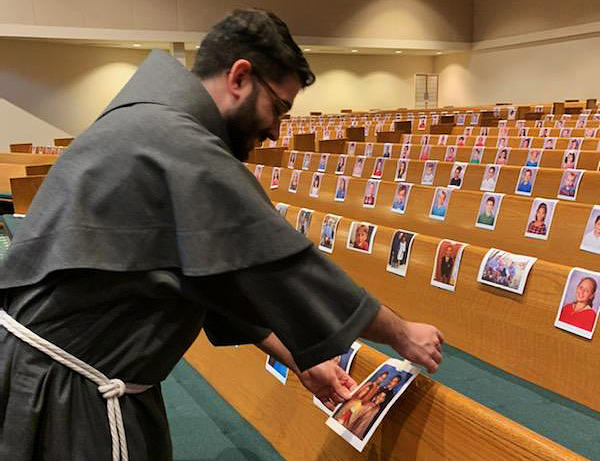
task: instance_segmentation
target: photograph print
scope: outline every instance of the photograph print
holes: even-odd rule
[[[477,278],[478,282],[522,295],[523,293],[530,269],[538,258],[514,254],[499,249],[491,248],[486,254],[482,260]]]
[[[395,231],[391,240],[390,249],[386,270],[393,273],[404,277],[407,271],[412,245],[417,234],[409,231],[399,229]]]
[[[365,222],[352,221],[348,235],[347,248],[352,250],[370,254],[372,253],[373,243],[377,227],[378,226]]]
[[[438,244],[436,252],[436,257],[432,273],[431,285],[450,291],[455,291],[462,254],[464,249],[469,244],[443,239]]]
[[[592,338],[597,323],[598,311],[600,307],[600,293],[598,289],[600,282],[600,272],[594,272],[584,269],[575,267],[571,269],[564,288],[562,297],[554,324],[557,327],[588,339]]]
[[[340,404],[326,422],[328,426],[360,452],[362,451],[385,416],[394,404],[408,387],[418,374],[418,368],[406,360],[388,359],[368,376],[353,392],[350,398]]]

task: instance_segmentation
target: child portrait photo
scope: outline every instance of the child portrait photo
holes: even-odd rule
[[[562,297],[555,321],[555,326],[588,339],[592,338],[598,318],[598,310],[600,307],[600,294],[598,290],[600,282],[600,272],[594,272],[576,267],[571,269],[566,283],[564,288]]]
[[[450,291],[455,291],[461,259],[463,251],[467,244],[444,239],[439,242],[436,252],[436,258],[434,264],[431,281],[431,285]]]

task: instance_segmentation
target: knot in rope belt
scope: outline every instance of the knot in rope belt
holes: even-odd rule
[[[144,385],[125,383],[119,379],[110,379],[101,372],[55,345],[42,338],[9,316],[4,309],[0,309],[0,325],[5,327],[10,332],[26,343],[51,357],[56,361],[87,378],[98,386],[98,390],[106,400],[109,425],[112,443],[112,461],[128,461],[128,453],[125,433],[119,398],[125,394],[135,394],[143,392],[152,387],[151,385]]]

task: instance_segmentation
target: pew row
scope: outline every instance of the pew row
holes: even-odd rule
[[[391,460],[479,461],[522,460],[573,461],[586,459],[495,412],[423,375],[417,378],[388,414],[361,454],[325,425],[326,416],[312,403],[312,397],[301,385],[295,376],[290,376],[285,387],[264,371],[265,354],[251,346],[213,348],[202,334],[186,353],[186,360],[199,371],[234,408],[261,432],[284,458],[291,461]],[[365,345],[359,350],[350,374],[358,383],[386,359],[385,355]]]

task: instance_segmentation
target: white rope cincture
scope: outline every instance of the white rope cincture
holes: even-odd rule
[[[31,346],[46,354],[58,362],[87,378],[98,386],[98,390],[106,400],[109,425],[112,443],[112,461],[128,461],[128,453],[125,433],[119,398],[127,393],[131,394],[140,393],[152,387],[151,385],[125,384],[121,379],[110,379],[102,373],[91,366],[34,333],[7,314],[5,310],[0,309],[0,324],[17,337]]]

